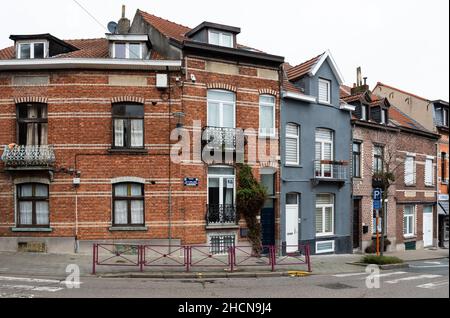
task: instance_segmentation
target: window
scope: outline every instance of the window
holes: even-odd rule
[[[416,166],[415,157],[411,156],[407,156],[405,160],[405,185],[410,186],[412,186],[416,184]]]
[[[447,176],[447,165],[446,161],[447,157],[447,153],[443,152],[441,154],[441,183],[445,184],[448,183]]]
[[[368,120],[368,106],[366,105],[361,105],[361,120]]]
[[[322,79],[319,79],[319,102],[331,104],[331,81],[326,80]]]
[[[236,101],[234,92],[216,90],[208,90],[208,127],[230,128],[235,128],[235,105]]]
[[[444,108],[442,110],[443,122],[443,126],[448,127],[449,125],[449,114],[448,109]]]
[[[42,59],[46,57],[45,49],[45,45],[46,46],[44,42],[38,42],[34,43],[22,43],[18,44],[18,59]]]
[[[387,124],[387,110],[385,109],[381,109],[381,114],[380,123],[383,124]]]
[[[208,224],[225,224],[223,223],[235,224],[237,220],[236,215],[236,209],[235,205],[236,199],[235,192],[236,194],[235,181],[235,172],[234,168],[226,167],[210,167],[208,170]]]
[[[275,137],[275,97],[270,95],[260,95],[260,117],[259,122],[260,126],[260,130],[259,132],[260,136],[266,136]]]
[[[316,196],[316,237],[334,235],[334,196],[331,194],[320,194]]]
[[[433,183],[434,177],[433,179],[434,174],[433,163],[433,159],[431,159],[427,158],[425,164],[425,185],[428,186],[433,186],[434,182]]]
[[[144,211],[144,185],[137,183],[122,183],[113,185],[113,226],[145,226]]]
[[[143,55],[142,44],[140,43],[114,43],[113,46],[113,58],[122,59],[143,59]]]
[[[228,254],[228,252],[229,248],[234,247],[236,239],[235,235],[211,235],[209,240],[210,242],[210,253],[214,255],[224,254]]]
[[[381,209],[379,212],[379,220],[378,229],[379,233],[381,233],[383,228],[384,228],[384,232],[386,235],[387,231],[387,226],[388,206],[388,201],[385,201],[384,206],[384,214],[386,218],[386,222],[383,218],[383,215]],[[376,235],[377,229],[376,225],[377,223],[376,212],[374,212],[372,226],[372,231],[373,235]]]
[[[48,133],[48,113],[46,104],[20,104],[17,109],[18,113],[18,141],[20,145],[29,146],[36,146],[47,145]]]
[[[321,129],[316,129],[315,144],[315,156],[316,160],[315,169],[315,173],[316,177],[327,178],[333,178],[333,167],[332,163],[327,163],[334,160],[334,152],[333,145],[334,135],[332,130],[320,128]]]
[[[113,107],[113,144],[115,149],[144,149],[144,109],[143,105],[133,104],[115,104]]]
[[[230,33],[223,32],[210,30],[209,33],[209,44],[226,47],[233,48],[234,44],[233,35]]]
[[[375,146],[374,149],[374,153],[373,168],[374,174],[382,173],[384,170],[383,157],[384,159],[384,150],[383,146]]]
[[[316,242],[316,254],[333,253],[335,252],[335,241],[325,241],[321,242]]]
[[[405,237],[412,237],[415,235],[415,231],[416,209],[414,205],[406,205],[404,208],[404,219],[403,217],[404,225],[404,230],[403,232]]]
[[[49,227],[49,196],[48,185],[35,183],[31,184],[22,184],[17,187],[18,207],[17,223],[18,227]]]
[[[358,142],[354,142],[356,143],[353,143],[353,177],[357,178],[361,178],[361,150],[362,144]]]
[[[300,163],[299,145],[300,140],[299,137],[300,131],[300,127],[297,125],[293,123],[289,123],[286,127],[286,164],[291,165],[299,165]]]

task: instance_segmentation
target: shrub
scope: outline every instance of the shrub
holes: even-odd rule
[[[362,263],[369,264],[381,265],[394,264],[400,264],[404,263],[404,261],[396,257],[384,256],[380,256],[368,255],[370,256],[366,256],[362,259]]]

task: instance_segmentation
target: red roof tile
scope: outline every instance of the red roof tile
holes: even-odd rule
[[[351,95],[351,87],[350,87],[346,85],[341,85],[340,88],[340,94],[341,98],[343,98]]]
[[[390,120],[394,122],[397,126],[413,129],[421,130],[426,132],[430,132],[425,128],[413,119],[408,116],[402,112],[397,108],[395,106],[391,106],[389,109],[389,116]]]
[[[140,10],[138,12],[143,18],[146,22],[150,24],[154,27],[164,35],[169,38],[172,38],[181,42],[186,39],[185,34],[189,32],[191,28],[178,24],[162,18],[156,16]]]
[[[108,58],[109,54],[108,39],[79,39],[77,40],[66,40],[64,41],[78,48],[79,50],[63,54],[58,55],[51,58]],[[15,58],[15,50],[13,46],[0,50],[0,60],[6,60]]]
[[[350,95],[342,97],[342,100],[348,103],[349,103],[353,102],[358,101],[362,98],[364,94],[356,94],[354,95]]]
[[[290,80],[294,80],[299,78],[310,72],[320,60],[321,58],[325,53],[323,53],[318,56],[301,64],[294,67],[293,67],[287,71],[287,75],[289,79]]]

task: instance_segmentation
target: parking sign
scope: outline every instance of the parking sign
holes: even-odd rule
[[[380,210],[381,208],[382,194],[382,190],[378,188],[373,190],[373,209],[376,210]]]

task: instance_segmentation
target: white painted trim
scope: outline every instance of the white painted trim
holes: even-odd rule
[[[224,47],[233,48],[234,48],[234,37],[232,33],[228,32],[221,31],[214,29],[209,29],[208,32],[208,44],[212,45],[216,45]],[[218,44],[212,43],[211,42],[211,33],[215,33],[218,34],[219,42]],[[230,36],[231,38],[231,46],[224,45],[223,37],[225,36]]]
[[[148,35],[131,34],[125,35],[110,34],[106,34],[106,39],[107,39],[111,41],[135,41],[144,42],[149,41],[149,39]]]
[[[336,63],[329,50],[327,50],[320,60],[310,72],[310,76],[315,76],[320,68],[324,62],[328,59],[330,60],[330,65],[336,78],[337,78],[338,82],[340,85],[344,83],[344,79]]]
[[[47,40],[23,40],[21,41],[17,41],[16,44],[16,57],[17,59],[28,60],[32,59],[31,60],[35,59],[34,56],[34,44],[40,44],[38,43],[44,44],[44,55],[43,59],[48,58],[49,54],[49,44]],[[29,44],[30,46],[30,58],[24,59],[22,59],[21,54],[20,46],[24,44]]]
[[[137,177],[117,177],[119,178],[115,178],[111,179],[111,184],[126,183],[137,183],[144,184],[146,183],[145,179]]]
[[[63,58],[59,59],[39,59],[35,60],[31,59],[21,60],[6,60],[0,61],[0,70],[13,70],[56,69],[72,69],[76,68],[95,69],[119,69],[154,70],[166,70],[167,67],[171,70],[179,70],[181,67],[181,60],[140,60],[106,59],[73,58]]]
[[[333,253],[335,252],[335,241],[333,240],[331,241],[324,241],[316,242],[316,254]],[[328,243],[332,243],[332,249],[328,250],[324,250],[318,251],[318,246],[322,244],[330,244]]]
[[[286,98],[303,101],[313,103],[317,103],[317,98],[313,96],[300,94],[286,91],[283,91],[282,94],[282,98]]]
[[[143,47],[142,43],[130,42],[124,42],[116,43],[118,42],[113,42],[112,55],[113,58],[116,58],[116,45],[119,44],[125,45],[125,59],[130,60],[142,60],[143,58]],[[130,57],[130,45],[132,44],[136,44],[140,46],[140,50],[139,57]]]

